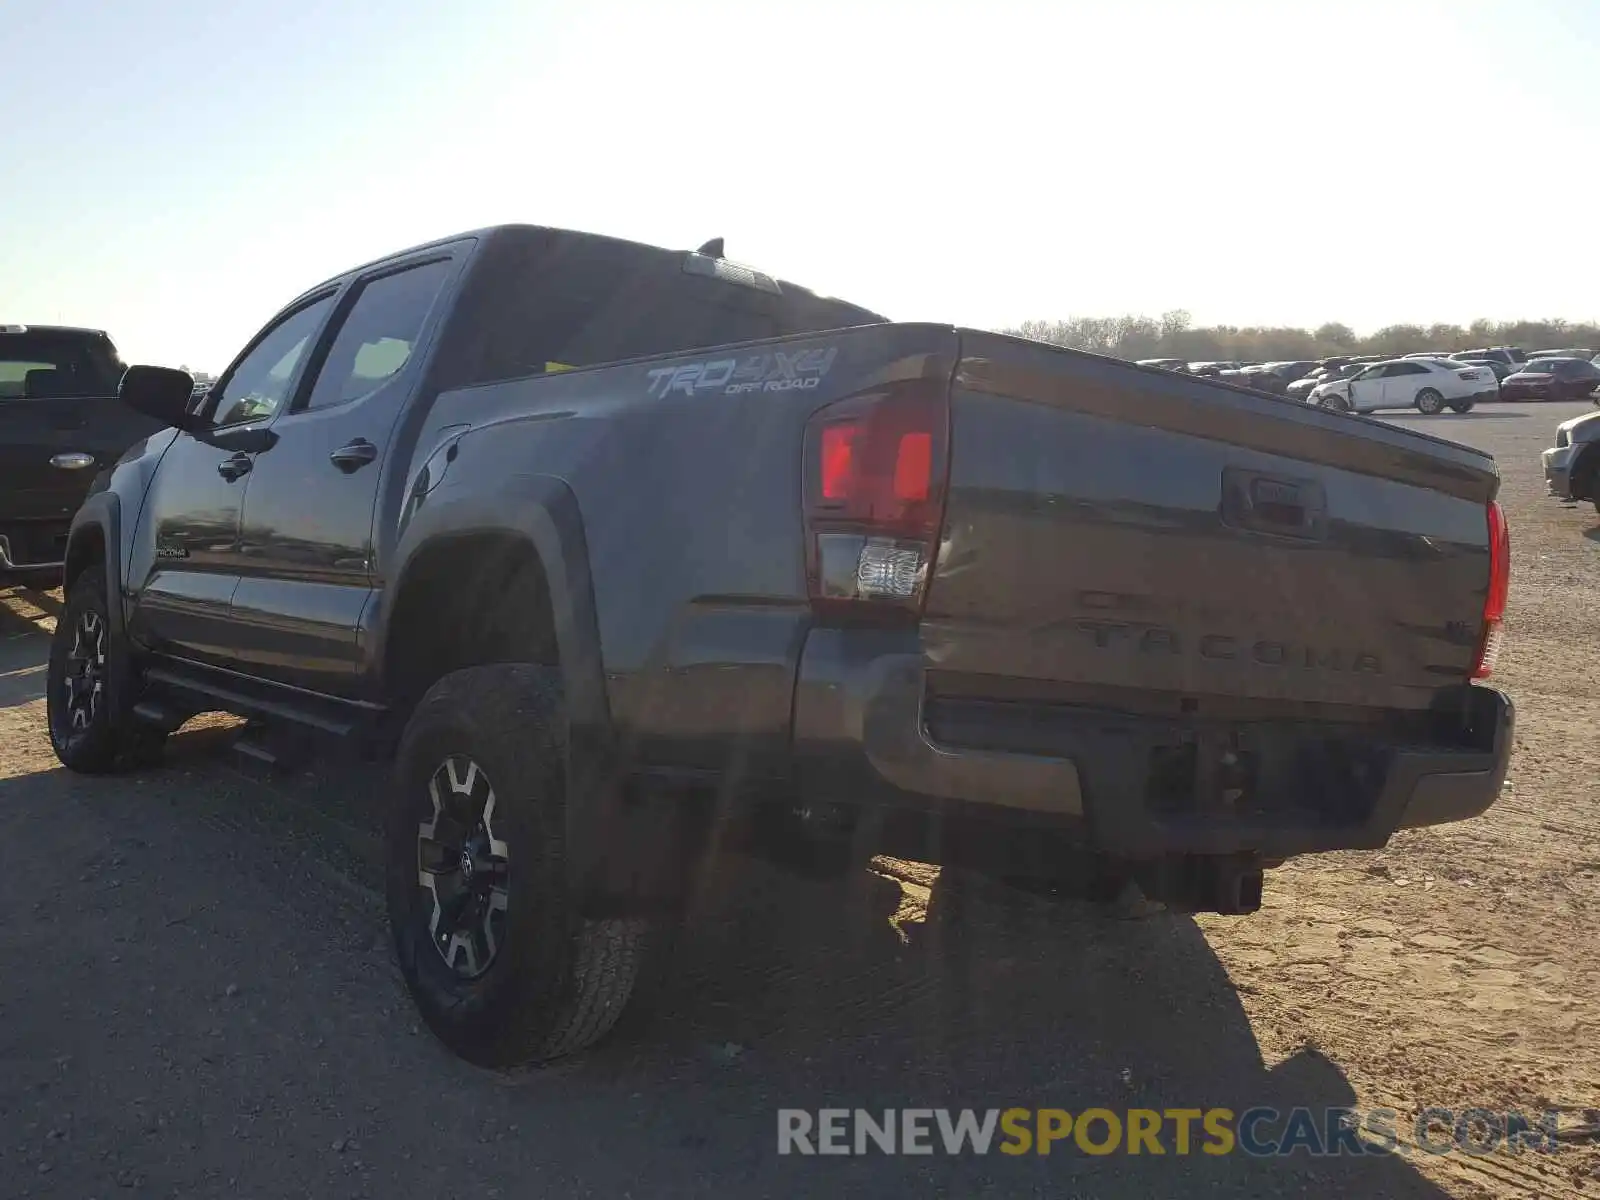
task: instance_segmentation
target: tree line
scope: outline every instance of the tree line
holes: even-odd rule
[[[1387,326],[1363,337],[1342,323],[1328,322],[1313,330],[1285,327],[1225,326],[1193,327],[1188,311],[1174,310],[1158,316],[1080,317],[1054,321],[1032,320],[1002,332],[1126,359],[1173,358],[1188,361],[1274,361],[1319,359],[1338,355],[1401,354],[1424,351],[1452,352],[1484,347],[1519,346],[1529,350],[1587,347],[1600,352],[1600,324],[1560,320],[1476,321],[1466,326],[1448,324]]]

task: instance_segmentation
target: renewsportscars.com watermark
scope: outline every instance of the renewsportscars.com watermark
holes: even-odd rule
[[[777,1134],[779,1155],[1030,1155],[1050,1155],[1054,1149],[1090,1155],[1245,1155],[1254,1157],[1425,1154],[1553,1153],[1561,1144],[1561,1111],[1524,1112],[1430,1107],[1407,1120],[1395,1109],[1253,1107],[1239,1112],[1224,1108],[1109,1109],[1100,1106],[1078,1110],[1015,1107],[982,1109],[916,1108],[874,1110],[837,1108],[777,1110]]]

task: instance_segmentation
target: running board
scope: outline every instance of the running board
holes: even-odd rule
[[[259,685],[243,676],[204,668],[189,670],[154,664],[145,668],[144,679],[149,685],[204,702],[203,709],[219,709],[246,717],[271,722],[282,722],[341,739],[349,739],[367,731],[383,713],[380,707],[335,699],[272,684]]]

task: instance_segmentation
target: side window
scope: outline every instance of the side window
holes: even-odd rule
[[[314,342],[335,298],[330,294],[302,307],[285,317],[261,339],[232,372],[215,400],[213,424],[221,426],[269,418],[283,405],[295,380],[299,366]]]
[[[1419,375],[1428,373],[1427,367],[1414,363],[1401,363],[1390,366],[1388,377]]]
[[[449,273],[451,262],[443,260],[423,264],[370,280],[363,284],[334,340],[306,404],[309,409],[323,408],[355,400],[369,394],[406,366],[426,318]]]

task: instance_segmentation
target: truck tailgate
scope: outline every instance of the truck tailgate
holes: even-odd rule
[[[944,532],[924,612],[923,647],[930,679],[957,680],[967,694],[1069,699],[1090,688],[1098,705],[1115,699],[1176,712],[1325,704],[1371,710],[1424,710],[1459,689],[1472,671],[1491,565],[1486,510],[1500,483],[1493,459],[1467,448],[1390,426],[1246,393],[1194,378],[997,335],[965,331],[951,398],[951,473]]]

